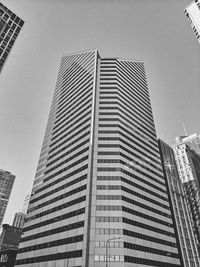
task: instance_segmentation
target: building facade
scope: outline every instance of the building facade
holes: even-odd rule
[[[168,196],[160,159],[143,62],[116,58],[101,58],[97,50],[90,51],[67,54],[62,59],[50,113],[32,191],[22,237],[17,257],[16,266],[37,267],[69,266],[78,267],[101,267],[106,266],[127,267],[146,266],[181,267]]]
[[[159,146],[163,168],[170,200],[171,208],[175,227],[176,225],[176,230],[178,242],[179,255],[181,255],[182,261],[181,266],[186,267],[199,267],[200,263],[198,255],[198,249],[195,236],[192,230],[192,220],[190,214],[190,209],[188,209],[187,201],[185,192],[184,187],[180,180],[176,164],[173,148],[161,140],[158,140]]]
[[[195,237],[198,245],[199,253],[200,255],[200,155],[198,154],[188,146],[189,145],[185,143],[175,144],[174,149],[175,157],[180,179],[183,184],[189,209],[190,209],[190,213],[192,218],[192,225]]]
[[[190,24],[197,39],[200,44],[200,0],[196,0],[192,2],[186,7],[184,12],[185,12],[186,17],[187,17]]]
[[[24,21],[5,6],[1,3],[0,4],[0,74],[2,70],[9,54],[22,27],[24,23]]]
[[[1,225],[5,214],[8,203],[13,186],[15,180],[15,176],[10,173],[10,172],[0,169],[0,225]]]

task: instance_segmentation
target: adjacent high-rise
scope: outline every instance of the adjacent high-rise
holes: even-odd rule
[[[199,153],[199,148],[197,142],[193,143],[186,138],[180,140],[180,144],[177,139],[176,145],[174,146],[174,150],[176,161],[177,167],[179,174],[180,179],[183,184],[186,197],[188,205],[192,219],[192,225],[193,229],[197,242],[199,250],[200,255],[200,155],[195,152],[196,149]],[[195,140],[199,140],[195,138]]]
[[[0,225],[1,225],[5,214],[9,199],[12,189],[15,180],[15,176],[10,173],[10,172],[0,169]]]
[[[173,148],[171,147],[163,141],[158,140],[161,157],[162,163],[168,191],[174,223],[176,227],[177,238],[179,242],[178,243],[179,255],[180,253],[182,259],[181,266],[184,267],[199,267],[200,263],[197,243],[194,234],[192,230],[193,221],[191,217],[190,209],[187,204],[187,195],[185,194],[184,185],[180,180],[176,164]]]
[[[0,74],[2,70],[9,54],[18,35],[24,23],[24,22],[21,18],[16,15],[9,9],[1,3],[0,4]]]
[[[187,17],[190,24],[197,39],[200,44],[200,0],[196,0],[194,1],[193,1],[186,7],[184,12]]]
[[[53,100],[31,196],[18,255],[16,265],[30,267],[42,266],[99,267],[110,266],[123,267],[150,266],[177,267],[181,266],[165,181],[161,164],[143,62],[134,60],[125,60],[118,58],[101,58],[97,50],[93,50],[64,55],[62,59]]]

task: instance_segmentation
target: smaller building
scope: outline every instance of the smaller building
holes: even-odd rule
[[[23,206],[22,213],[26,215],[28,210],[29,202],[30,202],[31,194],[28,194],[25,198]]]
[[[12,226],[22,229],[24,224],[25,216],[25,214],[21,212],[17,212],[17,214],[16,212],[13,220]]]
[[[164,175],[168,191],[168,195],[170,200],[170,204],[172,212],[174,225],[175,225],[176,232],[178,243],[177,241],[180,256],[181,256],[182,260],[181,267],[199,267],[200,265],[197,243],[195,236],[192,230],[193,222],[191,217],[191,213],[190,208],[187,203],[187,195],[185,191],[184,185],[180,180],[173,151],[173,148],[161,140],[158,141]]]
[[[15,180],[15,176],[9,172],[4,170],[0,169],[0,225],[1,225],[5,214],[8,203],[13,186]]]
[[[186,17],[187,17],[190,24],[197,39],[200,44],[200,0],[196,0],[192,2],[184,9],[186,10],[184,10]]]
[[[183,143],[179,143],[181,144],[176,144],[174,147],[174,151],[176,162],[177,167],[180,179],[183,185],[188,205],[192,219],[192,227],[198,244],[199,250],[199,255],[200,253],[200,155],[198,154],[187,145],[189,144]]]

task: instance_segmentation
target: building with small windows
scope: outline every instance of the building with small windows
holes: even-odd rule
[[[0,4],[0,74],[2,70],[9,54],[24,23],[24,21],[16,15],[9,9],[1,3]]]
[[[195,0],[192,2],[186,7],[184,12],[185,12],[186,17],[187,17],[190,24],[197,39],[200,44],[200,0]]]
[[[21,212],[16,212],[13,219],[12,226],[22,229],[24,224],[25,216],[25,214]]]
[[[10,196],[13,186],[15,180],[15,176],[10,173],[10,172],[0,169],[0,225],[2,224],[3,220],[6,210]]]
[[[192,218],[192,226],[196,240],[199,250],[199,255],[200,253],[200,155],[198,154],[192,149],[191,148],[188,143],[180,142],[182,143],[177,143],[174,147],[174,152],[178,171],[180,179],[183,184],[186,197],[189,209],[190,209],[190,214]]]
[[[191,149],[196,152],[196,153],[200,155],[200,134],[198,134],[194,133],[194,134],[187,136],[189,135],[185,136],[179,136],[175,138],[175,142],[178,146],[179,145],[182,143],[188,145],[190,148]]]
[[[187,195],[185,194],[184,185],[180,180],[176,164],[173,148],[160,139],[158,142],[159,146],[162,164],[168,192],[172,212],[172,216],[174,223],[175,227],[175,231],[177,235],[179,255],[180,255],[182,260],[181,265],[183,267],[200,267],[200,261],[198,255],[198,249],[196,239],[192,230],[192,226],[193,222],[192,222],[190,210],[187,204]]]
[[[76,267],[103,267],[107,266],[124,267],[156,266],[169,267],[181,267],[168,195],[159,153],[146,78],[144,65],[143,61],[115,58],[102,58],[96,49],[88,51],[66,54],[62,58],[50,113],[33,186],[23,230],[24,234],[21,240],[15,266],[37,267],[71,266]]]

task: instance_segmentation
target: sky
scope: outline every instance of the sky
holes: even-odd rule
[[[184,135],[183,121],[189,135],[200,131],[199,119],[200,109],[200,47],[184,14],[184,8],[189,4],[190,0],[71,0],[3,0],[1,2],[23,19],[25,23],[0,76],[0,168],[17,175],[4,220],[4,223],[10,223],[14,214],[22,209],[24,200],[31,190],[45,130],[61,58],[63,54],[97,48],[102,57],[117,57],[125,59],[138,59],[144,61],[157,134],[159,138],[172,145],[176,136]]]

